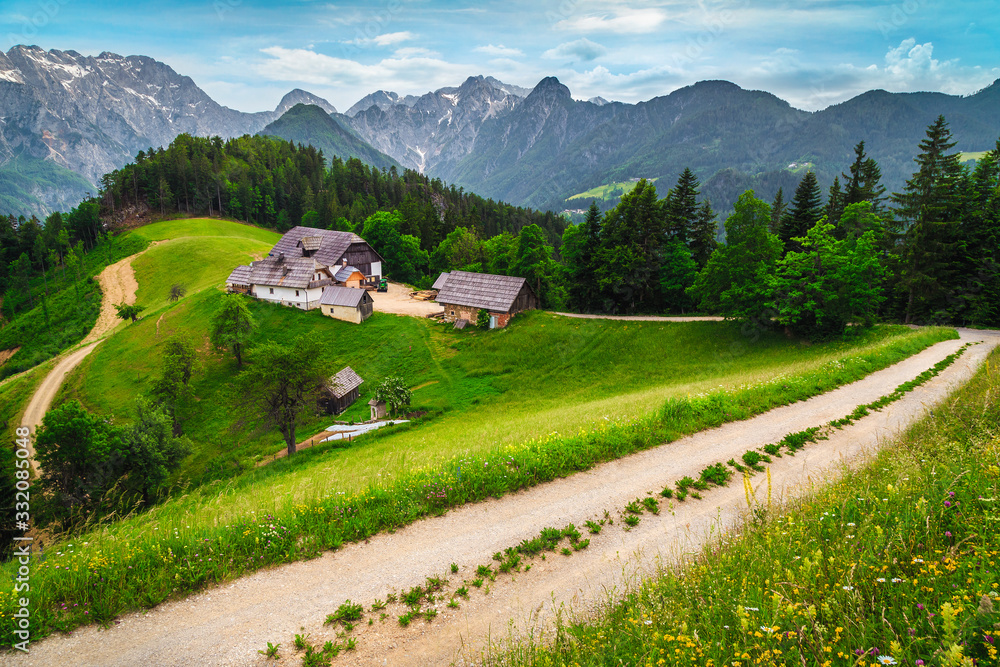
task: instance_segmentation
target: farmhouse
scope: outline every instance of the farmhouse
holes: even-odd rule
[[[367,290],[337,285],[330,285],[324,288],[319,301],[321,312],[325,315],[333,318],[360,324],[373,313],[373,299]]]
[[[320,403],[325,409],[328,414],[339,414],[345,410],[359,398],[359,386],[365,381],[351,368],[345,367],[329,379],[324,387]]]
[[[449,321],[466,320],[475,323],[479,310],[486,310],[490,317],[490,328],[501,328],[506,326],[512,317],[521,311],[538,308],[538,298],[524,278],[458,271],[452,271],[445,278],[436,299],[439,304],[444,307],[444,320]],[[435,284],[442,282],[442,275]]]
[[[285,234],[272,249],[267,257],[245,266],[236,267],[227,280],[227,289],[232,292],[246,293],[257,298],[307,310],[319,307],[324,287],[335,285],[358,287],[377,285],[382,276],[382,258],[360,237],[352,233],[298,226]]]

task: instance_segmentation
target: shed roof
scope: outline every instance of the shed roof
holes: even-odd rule
[[[367,293],[364,289],[341,286],[330,285],[325,287],[320,299],[320,305],[334,306],[357,307],[363,300]]]
[[[432,285],[432,289],[440,290],[444,287],[447,280],[450,274],[449,272],[442,272]]]
[[[300,226],[296,226],[283,235],[269,253],[271,257],[276,257],[283,252],[286,257],[301,257],[303,249],[310,250],[317,241],[305,239],[319,239],[318,247],[312,257],[325,265],[337,263],[352,244],[359,243],[366,243],[361,237],[353,233]]]
[[[334,277],[337,281],[342,282],[347,280],[355,273],[361,273],[361,271],[355,267],[351,266],[343,266],[335,273]]]
[[[444,286],[439,292],[436,299],[438,303],[464,306],[484,309],[497,312],[505,312],[509,311],[525,283],[525,279],[520,277],[506,276],[458,271],[451,271]]]
[[[235,268],[225,282],[228,284],[248,285],[252,282],[250,280],[251,274],[251,267],[246,265],[240,265]]]
[[[335,398],[341,398],[360,386],[365,381],[350,367],[345,367],[327,381],[327,388]]]
[[[253,262],[250,266],[249,282],[256,285],[289,287],[294,288],[306,288],[313,280],[314,272],[325,267],[313,258],[297,257],[290,257],[286,256],[282,258],[270,257]]]

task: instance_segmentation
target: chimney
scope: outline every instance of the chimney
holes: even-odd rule
[[[342,261],[342,266],[345,267],[347,266],[347,261],[346,256],[345,256]]]
[[[284,261],[284,252],[282,251],[283,252],[279,252],[277,260],[280,264],[281,263]]]

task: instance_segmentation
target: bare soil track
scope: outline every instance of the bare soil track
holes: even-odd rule
[[[0,664],[101,666],[248,665],[276,664],[258,653],[268,642],[281,643],[282,666],[301,664],[291,645],[293,635],[305,631],[313,644],[336,639],[331,626],[323,626],[323,619],[347,599],[369,606],[374,600],[424,582],[427,576],[449,576],[452,590],[464,579],[472,580],[477,565],[490,563],[492,554],[537,534],[544,527],[580,526],[609,510],[613,516],[628,502],[712,464],[780,439],[786,434],[828,422],[886,394],[969,342],[981,340],[945,371],[900,400],[792,456],[776,459],[771,467],[776,500],[800,494],[837,476],[846,464],[856,463],[966,381],[1000,339],[998,332],[962,331],[962,340],[942,342],[898,364],[835,391],[596,467],[592,470],[497,499],[458,508],[447,513],[307,561],[263,571],[191,597],[127,615],[109,629],[88,627],[34,644],[30,654],[0,654]],[[589,548],[566,557],[550,553],[545,561],[535,560],[530,572],[499,576],[489,593],[470,587],[471,597],[456,611],[440,605],[440,615],[430,623],[420,619],[404,629],[395,620],[404,610],[390,606],[388,619],[357,625],[357,650],[340,654],[337,665],[439,665],[476,663],[491,642],[549,626],[556,615],[569,608],[584,614],[661,565],[698,551],[709,535],[736,525],[746,507],[742,485],[737,483],[643,518],[639,526],[626,533],[617,522],[594,538]],[[456,576],[448,572],[452,561],[462,568]],[[761,474],[753,482],[766,485]]]
[[[95,325],[82,342],[83,347],[79,347],[62,357],[36,390],[24,412],[21,423],[35,432],[53,401],[66,376],[95,348],[99,341],[119,324],[114,304],[125,303],[134,304],[138,285],[131,265],[132,261],[142,253],[137,253],[106,267],[97,278],[101,286],[102,294],[101,312]],[[32,445],[31,450],[31,460],[32,468],[37,474],[38,468],[34,458],[34,450]]]

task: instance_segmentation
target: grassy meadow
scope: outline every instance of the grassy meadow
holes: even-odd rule
[[[578,200],[604,199],[610,196],[620,196],[629,193],[634,189],[639,181],[631,181],[613,182],[608,184],[600,185],[580,193],[571,196],[566,199],[567,202],[580,199]],[[649,182],[655,182],[659,178],[649,178]]]
[[[410,424],[389,427],[346,444],[332,442],[258,468],[252,464],[284,447],[277,434],[235,431],[228,389],[236,363],[207,344],[208,321],[220,302],[222,282],[233,266],[269,250],[277,235],[233,223],[185,220],[159,223],[134,231],[148,241],[163,241],[135,262],[141,304],[149,306],[140,321],[120,328],[73,372],[57,400],[77,397],[92,410],[128,420],[134,395],[147,391],[159,370],[162,343],[174,334],[191,339],[200,358],[192,383],[194,398],[180,416],[195,448],[178,473],[173,497],[144,513],[106,522],[46,547],[47,560],[33,574],[33,622],[40,633],[70,629],[85,622],[105,622],[130,609],[143,608],[270,565],[297,560],[461,504],[515,491],[722,423],[745,418],[849,383],[955,334],[954,330],[882,326],[855,334],[849,340],[809,345],[768,332],[744,335],[736,325],[711,322],[676,323],[579,320],[536,311],[517,318],[507,330],[461,332],[427,320],[377,313],[361,326],[271,304],[253,303],[259,340],[289,341],[300,335],[319,336],[331,374],[349,364],[366,380],[360,401],[345,415],[349,420],[367,417],[367,398],[380,377],[400,373],[414,390],[414,410],[427,413]],[[300,427],[300,440],[330,424],[330,417],[317,417]],[[166,296],[175,281],[188,286],[187,295],[173,303]],[[13,600],[0,594],[0,614],[7,614]]]
[[[488,662],[506,666],[668,665],[689,664],[741,667],[752,665],[873,667],[877,665],[931,665],[947,667],[1000,664],[1000,578],[997,574],[1000,557],[997,504],[1000,493],[1000,348],[970,382],[857,471],[848,471],[839,481],[798,502],[772,507],[769,499],[748,500],[748,523],[737,535],[722,536],[696,558],[639,585],[621,601],[610,601],[595,618],[563,623],[546,643],[523,642]]]

